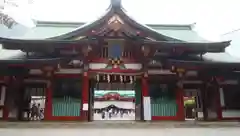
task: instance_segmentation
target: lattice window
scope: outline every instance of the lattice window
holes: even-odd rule
[[[103,58],[108,58],[109,57],[108,48],[109,47],[103,47],[101,51],[100,57]]]
[[[124,50],[122,53],[122,57],[127,58],[131,58],[132,56],[132,52],[128,50]]]

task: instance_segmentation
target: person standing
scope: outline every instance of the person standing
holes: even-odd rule
[[[104,110],[101,112],[102,116],[102,120],[105,119],[106,113]]]
[[[35,103],[34,103],[31,108],[31,120],[36,120],[38,117],[38,108]]]
[[[41,120],[41,107],[39,106],[41,106],[39,102],[38,104],[37,109],[37,120]]]

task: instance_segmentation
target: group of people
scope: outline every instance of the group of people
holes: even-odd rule
[[[127,117],[134,116],[135,114],[134,110],[128,109],[130,110],[124,109],[117,109],[111,108],[109,109],[103,109],[98,112],[95,113],[95,115],[99,115],[101,116],[101,120],[108,120],[115,119],[119,119],[121,120],[127,116]]]
[[[29,111],[28,118],[31,120],[43,120],[44,118],[44,112],[43,108],[40,107],[40,103],[37,104],[37,105],[34,103],[33,103],[30,108],[30,113]]]

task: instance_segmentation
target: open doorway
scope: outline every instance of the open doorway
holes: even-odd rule
[[[44,120],[45,105],[46,97],[45,85],[43,84],[37,84],[33,85],[33,84],[31,85],[26,85],[24,89],[23,103],[21,106],[19,111],[21,111],[20,114],[22,120],[35,121]]]
[[[196,89],[185,89],[184,92],[184,99],[183,97],[184,102],[185,116],[185,120],[196,120],[197,118],[197,108],[199,103],[197,102],[199,102],[198,99],[199,98],[198,94],[198,90]]]
[[[93,120],[135,120],[135,91],[132,84],[116,83],[97,83],[93,93],[94,97],[93,106],[92,111],[93,109]]]

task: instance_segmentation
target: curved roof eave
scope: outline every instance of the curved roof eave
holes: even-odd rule
[[[107,10],[102,16],[95,20],[91,22],[87,23],[83,25],[68,33],[61,35],[48,38],[46,39],[59,40],[63,40],[68,39],[75,36],[83,36],[82,34],[86,32],[90,29],[93,28],[98,25],[102,23],[103,22],[104,22],[105,17],[106,17],[112,14],[112,10],[111,9],[107,9]]]
[[[124,17],[128,17],[129,20],[125,20],[125,21],[129,21],[129,23],[133,23],[137,26],[144,31],[145,31],[151,34],[152,35],[148,35],[150,36],[156,39],[156,40],[160,40],[164,38],[167,41],[173,41],[182,42],[186,42],[179,39],[173,38],[160,33],[159,32],[144,24],[140,23],[132,18],[132,17],[129,16],[126,11],[122,8],[120,9],[122,10],[118,10],[118,13]]]
[[[153,29],[145,25],[138,22],[129,16],[124,10],[124,9],[121,4],[121,0],[111,0],[111,3],[106,12],[101,17],[96,20],[86,24],[80,27],[73,31],[62,35],[49,38],[47,39],[61,40],[70,39],[71,37],[82,36],[88,31],[95,28],[96,27],[100,24],[106,21],[104,20],[107,19],[115,14],[116,14],[120,15],[123,20],[126,21],[131,24],[131,23],[139,29],[148,33],[150,37],[152,37],[157,40],[171,41],[184,42],[186,42],[172,37],[170,37],[160,33]],[[117,2],[117,6],[116,4]]]

